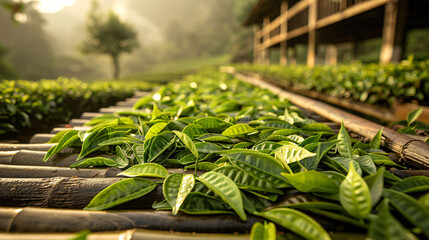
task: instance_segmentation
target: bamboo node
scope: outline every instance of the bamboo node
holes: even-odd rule
[[[407,159],[405,153],[404,153],[409,144],[415,141],[421,142],[421,140],[416,139],[412,139],[408,141],[402,146],[400,153],[400,161],[404,161],[402,162],[409,164],[407,161]]]
[[[47,207],[50,207],[51,205],[51,201],[52,197],[58,186],[63,180],[68,179],[70,178],[63,178],[61,177],[55,181],[51,187],[51,189],[49,191],[47,195],[46,202]]]

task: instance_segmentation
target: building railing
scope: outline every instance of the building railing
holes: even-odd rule
[[[272,46],[307,33],[312,30],[323,27],[367,11],[387,3],[390,0],[301,0],[289,8],[287,5],[287,1],[284,1],[281,6],[281,14],[270,22],[269,18],[264,19],[263,25],[255,29],[255,49],[263,50]],[[309,10],[313,7],[313,11]]]

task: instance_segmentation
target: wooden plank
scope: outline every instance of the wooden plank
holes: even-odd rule
[[[308,26],[305,26],[301,27],[287,33],[287,37],[286,40],[290,40],[291,39],[299,36],[304,34],[308,32],[309,30]]]
[[[321,19],[316,23],[316,28],[322,28],[324,27],[343,20],[351,17],[365,12],[380,6],[387,3],[390,0],[369,0],[352,6],[343,11],[329,16]]]
[[[302,0],[298,2],[288,10],[288,19],[290,19],[296,15],[301,12],[306,8],[308,7],[311,0]]]
[[[396,21],[397,17],[398,9],[397,1],[391,0],[386,4],[385,9],[384,21],[383,26],[382,43],[380,55],[380,63],[385,64],[389,63],[392,61],[394,45],[395,37]]]

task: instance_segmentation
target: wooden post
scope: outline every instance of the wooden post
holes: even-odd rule
[[[332,65],[336,65],[337,63],[338,56],[337,45],[333,44],[329,44],[327,47],[326,51],[325,60],[325,64]]]
[[[405,50],[405,45],[407,32],[406,31],[406,24],[408,4],[409,1],[405,0],[398,0],[398,6],[397,11],[398,9],[396,24],[395,35],[393,53],[392,57],[392,61],[397,63],[401,61]]]
[[[316,52],[316,32],[317,12],[317,0],[310,0],[309,5],[308,29],[308,44],[307,61],[307,65],[310,66],[314,66],[315,62]]]
[[[260,36],[258,34],[259,28],[258,26],[254,26],[253,30],[254,36],[254,42],[253,57],[253,61],[255,64],[260,62],[259,57],[260,59],[259,51]]]
[[[382,64],[386,64],[390,62],[400,62],[402,55],[404,42],[406,14],[406,1],[402,0],[390,0],[385,6],[385,11],[383,29],[382,43],[380,55],[380,61]]]
[[[287,34],[287,24],[288,20],[287,16],[288,10],[288,3],[287,1],[283,1],[281,5],[281,16],[280,35],[282,35],[286,36]],[[286,39],[280,43],[280,64],[282,65],[286,65],[287,63],[287,41]]]
[[[263,36],[263,45],[261,49],[262,51],[262,63],[264,64],[268,64],[270,63],[269,50],[269,46],[265,45],[270,39],[270,19],[269,17],[265,17],[263,21],[263,30],[262,28]]]

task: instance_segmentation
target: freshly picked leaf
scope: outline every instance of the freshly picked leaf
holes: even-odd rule
[[[173,131],[176,135],[181,141],[191,152],[198,160],[198,151],[195,145],[192,140],[189,136],[182,132],[177,131]]]
[[[229,178],[220,173],[214,172],[208,172],[196,178],[201,182],[218,196],[234,210],[239,216],[245,222],[247,218],[243,207],[243,203],[240,191],[236,184]]]
[[[341,126],[338,136],[338,140],[340,140],[340,141],[337,145],[338,151],[342,157],[348,158],[352,158],[353,156],[352,152],[351,139],[346,129],[345,128],[344,124],[342,121]]]
[[[243,135],[250,133],[255,132],[255,129],[254,129],[247,124],[236,124],[226,129],[222,134],[223,135],[230,137],[235,137]]]
[[[371,197],[370,191],[364,179],[356,172],[353,164],[350,164],[350,168],[348,174],[340,186],[340,203],[349,214],[354,217],[359,218],[363,218],[367,216],[370,212],[372,208]]]
[[[127,179],[121,180],[111,185],[99,193],[95,196],[84,210],[101,210],[108,209],[121,204],[129,201],[143,196],[155,189],[156,185],[154,182],[141,178],[131,178]]]
[[[417,120],[422,113],[423,112],[423,108],[421,107],[416,109],[408,113],[407,118],[407,125],[410,126]]]
[[[331,238],[324,228],[316,221],[307,215],[301,212],[294,209],[288,208],[276,208],[263,212],[254,214],[265,218],[301,236],[306,239],[323,240],[330,240]]]
[[[80,160],[70,166],[71,168],[86,167],[90,167],[90,166],[94,167],[103,166],[107,166],[112,167],[117,166],[117,162],[112,159],[103,157],[95,157],[91,158],[88,158]]]
[[[317,154],[308,151],[305,149],[301,147],[293,145],[285,145],[275,150],[275,155],[276,159],[280,160],[283,164],[288,164],[299,161],[305,158],[314,156]]]
[[[52,146],[48,151],[43,159],[43,162],[45,162],[49,160],[53,155],[59,152],[65,148],[66,147],[72,145],[75,141],[79,140],[78,131],[74,130],[70,130],[70,131],[64,133],[61,138],[57,145]]]
[[[256,222],[252,227],[250,235],[250,240],[276,240],[276,229],[275,225],[271,222],[270,223],[264,222],[264,224],[263,224],[260,222]]]
[[[164,178],[168,176],[168,171],[161,165],[154,163],[143,163],[145,164],[140,164],[132,166],[126,170],[118,174],[119,176],[136,177],[151,177]]]
[[[282,173],[282,176],[284,176],[292,186],[302,192],[308,192],[331,193],[338,193],[339,189],[338,184],[327,175],[321,172],[311,170],[309,171],[292,174]]]
[[[151,127],[150,127],[146,135],[145,134],[145,139],[149,139],[154,136],[155,136],[165,128],[168,124],[168,122],[160,122],[155,124]]]
[[[169,175],[164,181],[163,188],[163,193],[165,198],[172,208],[173,215],[177,214],[181,206],[184,202],[188,195],[194,187],[195,183],[195,179],[192,174],[188,174],[184,175],[179,173]]]

